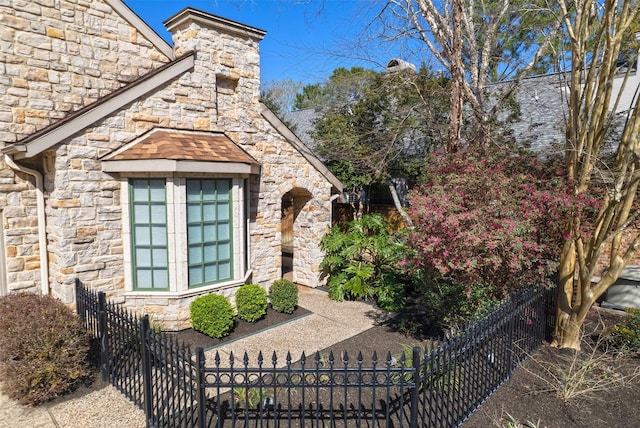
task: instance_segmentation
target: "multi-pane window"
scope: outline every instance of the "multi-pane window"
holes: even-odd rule
[[[155,291],[184,290],[188,287],[200,287],[234,279],[233,256],[232,191],[232,179],[203,179],[169,180],[162,178],[130,178],[129,186],[133,289],[137,291]],[[178,284],[171,283],[178,280]]]
[[[189,287],[196,287],[231,279],[233,275],[232,267],[231,212],[231,179],[188,179],[186,183],[188,266]]]
[[[131,214],[133,274],[134,288],[140,290],[169,290],[168,240],[167,235],[167,213],[165,183],[165,179],[130,179]]]

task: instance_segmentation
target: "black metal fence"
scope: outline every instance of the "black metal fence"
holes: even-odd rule
[[[152,328],[146,315],[140,318],[130,313],[119,305],[107,302],[104,293],[90,290],[84,287],[77,281],[76,286],[77,311],[86,328],[100,344],[100,355],[101,373],[104,380],[108,381],[133,402],[146,412],[147,426],[154,427],[198,426],[198,374],[192,352],[189,347],[177,343],[168,335]]]
[[[372,427],[457,427],[487,399],[524,359],[539,347],[552,325],[553,293],[540,289],[529,289],[513,295],[493,312],[446,338],[434,342],[424,349],[416,347],[399,357],[388,354],[381,361],[376,354],[365,360],[360,352],[355,358],[344,353],[335,359],[333,353],[325,357],[319,353],[294,359],[288,352],[283,361],[275,353],[265,358],[261,352],[253,362],[246,353],[240,361],[233,355],[224,359],[218,352],[208,361],[201,347],[193,354],[188,347],[175,343],[168,335],[150,328],[147,315],[139,319],[117,305],[106,302],[104,294],[87,290],[78,283],[76,289],[79,316],[101,346],[101,369],[103,376],[146,412],[148,426],[185,427],[281,427],[363,426]]]

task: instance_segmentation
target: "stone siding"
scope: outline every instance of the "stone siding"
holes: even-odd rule
[[[0,144],[14,143],[59,120],[156,68],[169,60],[107,4],[100,1],[72,0],[10,0],[0,3],[0,110]],[[41,290],[39,253],[35,191],[31,178],[21,173],[17,174],[0,159],[0,208],[3,212],[6,241],[7,281],[9,290]],[[65,266],[70,262],[51,251],[49,257]],[[47,230],[56,237],[57,227],[65,227],[54,222]],[[48,208],[48,214],[56,210],[55,200]],[[68,302],[69,292],[64,297]]]
[[[73,0],[9,0],[0,4],[0,100],[0,142],[15,142],[63,118],[71,112],[89,104],[156,68],[169,60],[107,4],[101,1]]]

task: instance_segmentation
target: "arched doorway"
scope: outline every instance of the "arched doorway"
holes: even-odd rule
[[[300,213],[307,202],[311,199],[311,195],[307,190],[299,188],[294,188],[283,195],[281,201],[281,262],[282,269],[281,273],[282,277],[293,281],[295,278],[295,260],[296,254],[299,250],[296,245],[297,239],[296,240],[297,220]]]

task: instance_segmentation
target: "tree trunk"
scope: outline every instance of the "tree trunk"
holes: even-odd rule
[[[395,208],[405,221],[405,225],[410,229],[413,229],[413,224],[409,216],[404,209],[401,204],[394,184],[392,183],[388,183],[388,186],[393,199]]]
[[[576,350],[580,350],[581,334],[581,329],[584,319],[578,320],[577,314],[573,313],[567,314],[558,312],[558,316],[556,319],[556,323],[553,341],[552,341],[551,345],[559,348],[567,348]]]
[[[450,57],[451,85],[449,119],[449,132],[447,146],[447,153],[456,153],[460,136],[462,117],[463,91],[464,69],[464,65],[462,61],[462,0],[454,0],[452,13],[453,17],[453,24]]]
[[[562,348],[580,349],[580,328],[581,324],[575,324],[574,298],[575,288],[575,275],[576,253],[575,243],[573,239],[569,238],[565,242],[562,249],[560,258],[558,287],[557,294],[557,299],[556,318],[552,344],[550,345]]]

